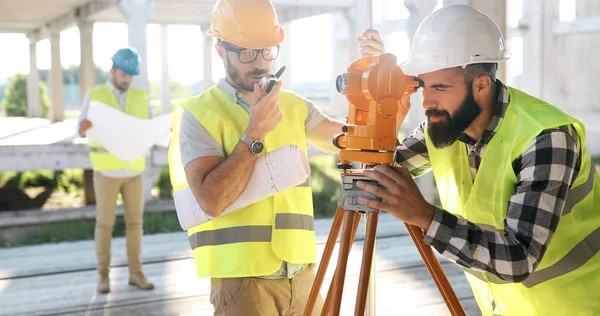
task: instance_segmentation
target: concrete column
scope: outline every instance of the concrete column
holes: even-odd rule
[[[93,22],[89,21],[79,20],[78,25],[80,36],[80,56],[79,77],[80,99],[82,101],[86,93],[86,92],[96,84],[96,80],[95,65],[93,59]],[[93,182],[93,170],[89,169],[85,169],[83,175],[83,179],[84,201],[86,205],[92,205],[96,203]]]
[[[412,45],[414,34],[419,25],[433,10],[437,3],[435,0],[404,0],[404,4],[408,10],[410,14],[408,21],[406,30],[408,38]],[[415,128],[425,119],[424,111],[422,108],[422,104],[423,100],[421,91],[411,95],[411,110],[408,115],[406,123],[402,130],[407,134],[411,132]]]
[[[355,35],[350,34],[350,22],[351,18],[348,12],[344,13],[336,13],[332,14],[332,40],[333,44],[332,53],[332,77],[330,81],[330,115],[334,117],[341,118],[347,117],[349,104],[345,96],[337,91],[336,86],[336,80],[337,76],[345,72],[352,60],[358,57],[358,46],[351,44]],[[354,47],[357,51],[351,51]]]
[[[484,13],[494,20],[502,32],[506,40],[507,29],[506,18],[506,0],[497,0],[493,1],[481,0],[470,0],[470,5],[474,8]],[[502,62],[498,63],[498,67],[497,78],[506,83],[506,62]]]
[[[153,12],[155,4],[153,0],[121,0],[119,3],[119,8],[124,15],[126,19],[128,27],[128,41],[130,46],[138,50],[141,58],[140,73],[132,79],[132,86],[143,90],[149,91],[149,85],[147,69],[147,34],[146,30],[150,14]]]
[[[153,0],[121,0],[119,3],[119,8],[124,15],[126,19],[128,27],[128,41],[130,46],[138,50],[141,60],[140,71],[139,75],[133,77],[132,83],[132,87],[146,90],[149,94],[149,85],[147,69],[147,33],[146,31],[149,17],[153,10],[155,4]],[[159,168],[151,166],[152,156],[152,151],[146,164],[146,171],[144,175],[144,198],[146,202],[153,199],[151,192],[154,180],[158,177],[160,172]]]
[[[64,90],[63,71],[60,56],[60,31],[55,28],[49,30],[49,37],[51,52],[51,68],[50,72],[51,88],[51,104],[50,118],[52,122],[59,122],[64,120]]]
[[[560,60],[561,56],[556,53],[557,49],[556,44],[556,38],[553,31],[555,23],[559,21],[559,0],[545,0],[542,5],[542,26],[543,28],[541,33],[542,41],[542,45],[540,54],[542,65],[539,71],[539,77],[533,77],[541,82],[541,89],[539,97],[548,102],[553,103],[558,99],[557,95],[564,93],[563,86],[556,84],[556,78],[560,78],[557,74],[555,65],[564,61]]]
[[[96,84],[96,80],[95,65],[93,59],[93,22],[89,21],[80,21],[78,25],[80,36],[80,60],[79,76],[80,98],[82,101],[86,93],[86,92]]]
[[[37,48],[36,50],[37,38],[35,37],[29,37],[30,65],[30,71],[27,78],[27,91],[28,113],[28,117],[42,117],[42,111],[40,89],[40,77],[39,70],[37,66]]]
[[[407,27],[407,35],[412,46],[414,34],[419,25],[433,10],[437,4],[437,1],[433,0],[404,0],[404,3],[410,13],[409,20]],[[422,92],[419,91],[411,96],[411,109],[407,117],[408,121],[404,125],[402,129],[406,136],[425,119],[424,111],[422,105],[423,101]],[[435,184],[432,171],[431,172],[415,180],[418,186],[425,199],[429,202],[433,202],[435,193]]]
[[[161,25],[161,69],[162,67],[161,76],[161,89],[160,93],[161,97],[161,113],[168,113],[172,111],[171,88],[171,81],[169,75],[168,52],[168,25]]]
[[[285,89],[291,90],[293,84],[291,75],[294,68],[291,64],[292,57],[293,51],[292,53],[291,42],[293,37],[291,27],[291,21],[287,21],[281,24],[285,35],[285,39],[280,45],[280,49],[278,57],[274,60],[272,64],[271,73],[276,73],[282,66],[286,66],[286,71],[282,74],[281,79],[283,82],[282,88]]]
[[[214,85],[213,79],[212,62],[212,56],[214,48],[213,41],[213,37],[207,35],[206,33],[210,27],[209,25],[201,25],[203,45],[202,44],[203,58],[203,86],[204,90],[207,90]]]

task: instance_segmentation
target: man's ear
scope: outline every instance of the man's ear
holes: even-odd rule
[[[215,44],[215,48],[217,52],[217,53],[221,59],[224,59],[225,57],[226,50],[220,45],[217,43]]]
[[[474,99],[477,101],[483,100],[490,92],[491,94],[492,86],[492,82],[490,77],[486,75],[482,74],[473,80],[472,84],[472,88]]]

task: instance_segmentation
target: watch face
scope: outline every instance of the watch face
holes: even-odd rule
[[[257,142],[253,142],[252,146],[251,144],[251,149],[253,153],[257,154],[262,152],[264,148],[264,144],[261,142],[255,141]]]

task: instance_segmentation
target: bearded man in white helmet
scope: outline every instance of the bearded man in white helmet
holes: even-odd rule
[[[494,21],[484,14],[468,6],[456,5],[441,8],[427,17],[416,30],[408,59],[400,66],[406,74],[417,75],[423,82],[423,105],[427,119],[397,147],[396,167],[378,166],[364,174],[379,182],[383,188],[361,183],[360,187],[384,200],[363,199],[362,203],[370,207],[387,211],[404,222],[423,228],[425,241],[445,257],[462,267],[483,315],[600,315],[600,179],[586,147],[586,132],[582,123],[550,104],[506,85],[496,78],[497,64],[508,59],[503,35]],[[438,207],[427,203],[412,179],[432,170],[442,205]],[[409,97],[404,97],[400,110],[405,117],[410,107]]]

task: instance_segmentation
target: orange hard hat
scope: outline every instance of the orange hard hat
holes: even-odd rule
[[[210,29],[207,34],[218,38],[222,40],[244,48],[255,49],[265,48],[278,45],[284,40],[284,33],[282,27],[280,26],[275,8],[269,0],[218,0],[213,9],[212,14]]]

